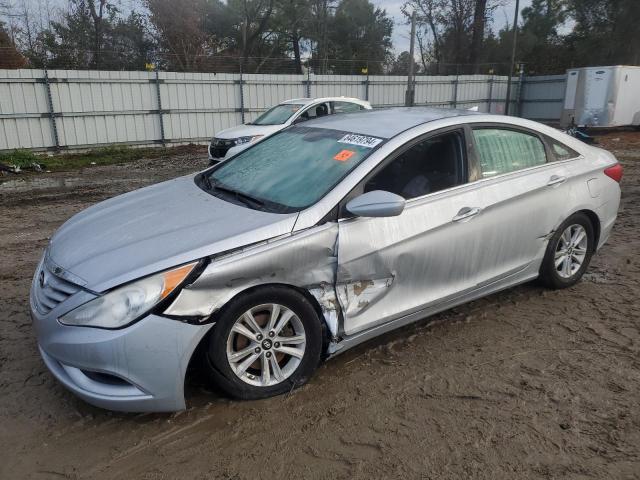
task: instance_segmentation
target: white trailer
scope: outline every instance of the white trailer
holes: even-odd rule
[[[570,125],[600,127],[640,126],[640,66],[608,66],[606,67],[587,67],[568,70],[563,110],[561,117],[561,126],[565,127]]]

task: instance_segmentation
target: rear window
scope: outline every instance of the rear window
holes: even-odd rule
[[[555,157],[557,161],[567,160],[579,157],[580,155],[579,153],[567,146],[561,143],[554,139],[547,137],[547,139],[553,151]]]
[[[474,138],[479,158],[482,176],[486,178],[519,170],[547,163],[544,144],[537,136],[527,133],[513,130],[496,128],[482,128],[473,130]]]
[[[303,106],[302,104],[280,104],[268,110],[262,114],[250,124],[257,125],[276,125],[283,124]]]
[[[333,188],[343,178],[375,150],[384,140],[380,138],[355,134],[349,132],[297,126],[286,129],[256,144],[252,147],[238,154],[208,173],[208,183],[213,191],[217,185],[225,190],[232,190],[244,196],[252,197],[281,212],[298,211],[314,204]]]

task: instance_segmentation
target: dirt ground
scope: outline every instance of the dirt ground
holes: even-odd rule
[[[348,479],[394,478],[445,479],[583,478],[610,479],[640,478],[640,163],[640,133],[612,133],[600,140],[624,163],[623,202],[611,240],[594,259],[582,282],[567,291],[547,291],[534,284],[520,286],[453,310],[375,340],[324,364],[309,384],[287,396],[252,402],[229,401],[195,380],[188,385],[188,410],[177,414],[118,414],[91,407],[64,390],[49,374],[39,356],[28,313],[28,288],[37,260],[50,235],[67,218],[96,201],[205,167],[205,154],[90,168],[80,171],[11,178],[0,185],[0,479],[44,478],[237,479],[275,478]]]

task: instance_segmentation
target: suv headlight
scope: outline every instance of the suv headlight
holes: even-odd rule
[[[256,135],[254,136],[248,136],[238,137],[236,140],[236,145],[240,145],[253,142],[264,136],[265,135]]]
[[[126,284],[111,291],[80,306],[59,318],[60,323],[66,325],[96,327],[112,329],[126,326],[151,309],[164,299],[181,284],[194,269],[198,262],[195,262],[163,272]]]

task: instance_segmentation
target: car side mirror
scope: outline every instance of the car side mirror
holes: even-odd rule
[[[346,205],[346,209],[353,214],[362,217],[390,217],[400,215],[404,209],[406,203],[404,198],[396,194],[386,191],[377,190],[365,193],[349,201]]]
[[[293,122],[294,125],[300,123],[307,121],[307,118],[306,118],[302,116],[298,116]]]

